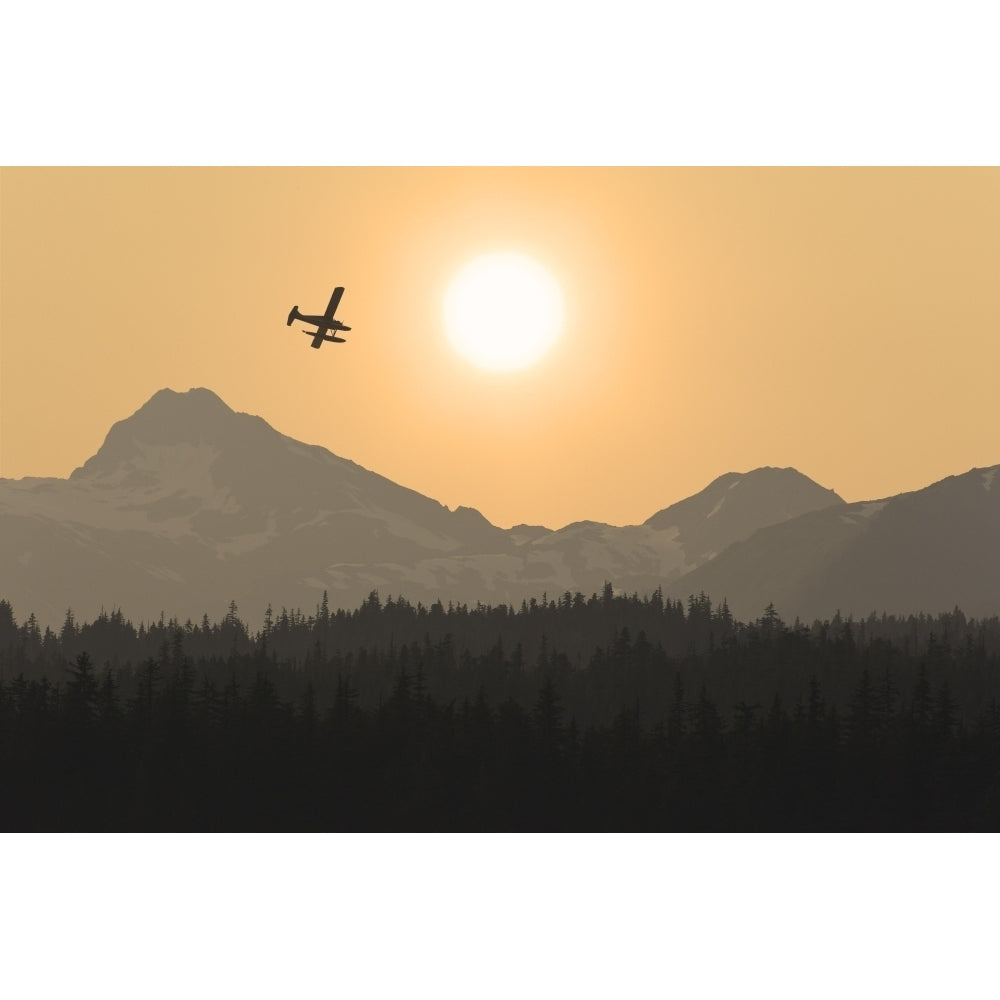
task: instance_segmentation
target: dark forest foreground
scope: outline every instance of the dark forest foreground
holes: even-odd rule
[[[287,628],[250,635],[233,613],[220,626],[168,623],[137,630],[119,619],[78,626],[70,618],[61,635],[36,636],[0,601],[0,792],[0,825],[4,830],[337,831],[423,830],[628,831],[955,831],[1000,829],[1000,636],[996,621],[970,622],[961,615],[786,626],[771,608],[755,624],[740,625],[699,597],[685,609],[660,599],[616,598],[608,592],[601,598],[547,602],[497,617],[496,609],[433,610],[372,601],[357,612],[286,617]],[[133,661],[134,651],[152,638],[159,652]],[[496,636],[492,645],[471,639],[479,625]],[[406,620],[425,637],[406,642]],[[103,651],[100,667],[81,643]]]

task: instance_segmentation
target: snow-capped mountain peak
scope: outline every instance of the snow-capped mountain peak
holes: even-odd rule
[[[810,511],[845,503],[833,490],[825,489],[793,468],[762,467],[746,473],[728,473],[719,477],[698,493],[652,515],[644,524],[657,530],[676,529],[678,538],[692,566],[700,564],[733,543],[747,538],[760,528],[794,518]]]

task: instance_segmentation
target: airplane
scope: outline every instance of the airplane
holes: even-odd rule
[[[338,286],[334,290],[327,308],[322,316],[300,314],[297,305],[293,307],[288,316],[286,325],[291,326],[294,320],[298,319],[318,326],[316,331],[302,331],[314,337],[310,346],[319,349],[324,341],[344,343],[346,339],[336,336],[329,331],[348,331],[352,328],[333,318],[344,291],[344,287]]]

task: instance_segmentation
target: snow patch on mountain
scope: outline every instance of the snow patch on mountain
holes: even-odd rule
[[[859,512],[863,518],[871,518],[885,507],[889,500],[881,500],[879,501],[873,501],[865,503]]]
[[[446,552],[455,550],[462,545],[458,540],[446,537],[422,526],[411,519],[391,511],[379,508],[359,509],[355,512],[363,517],[375,521],[390,534],[397,538],[407,541],[424,548]]]
[[[519,548],[525,559],[518,575],[522,581],[532,580],[550,591],[599,590],[606,580],[661,581],[675,578],[692,567],[678,538],[679,528],[657,529],[644,525],[618,527],[591,521],[575,523],[527,543]]]
[[[211,498],[215,491],[211,468],[220,455],[217,449],[207,442],[158,444],[136,441],[128,459],[109,471],[100,472],[88,479],[95,484],[104,487],[127,484],[134,485],[144,482],[147,486],[145,492],[161,492],[167,483],[171,492],[179,491],[206,499]],[[148,473],[144,477],[135,473]]]
[[[133,511],[108,501],[108,495],[97,492],[87,484],[76,481],[27,479],[5,481],[0,496],[0,513],[57,521],[66,524],[81,524],[108,529],[141,527],[145,519]],[[124,504],[125,493],[120,499]],[[52,488],[57,483],[58,489]]]
[[[263,547],[278,538],[280,534],[277,523],[277,519],[272,512],[267,518],[266,528],[262,531],[250,532],[216,543],[221,554],[228,557],[242,555]]]
[[[888,500],[880,500],[861,503],[848,509],[845,513],[840,513],[840,520],[844,523],[851,524],[855,524],[862,520],[869,520],[879,513],[887,504]]]
[[[993,482],[996,476],[999,467],[995,467],[983,472],[982,476],[984,488],[986,491],[990,491]]]

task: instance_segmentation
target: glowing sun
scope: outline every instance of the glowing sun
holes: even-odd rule
[[[563,321],[562,295],[558,284],[542,266],[529,257],[515,253],[497,253],[475,259],[456,275],[449,287],[444,300],[445,324],[450,342],[461,355],[477,366],[499,372],[523,368],[538,362],[550,349],[559,335]]]

